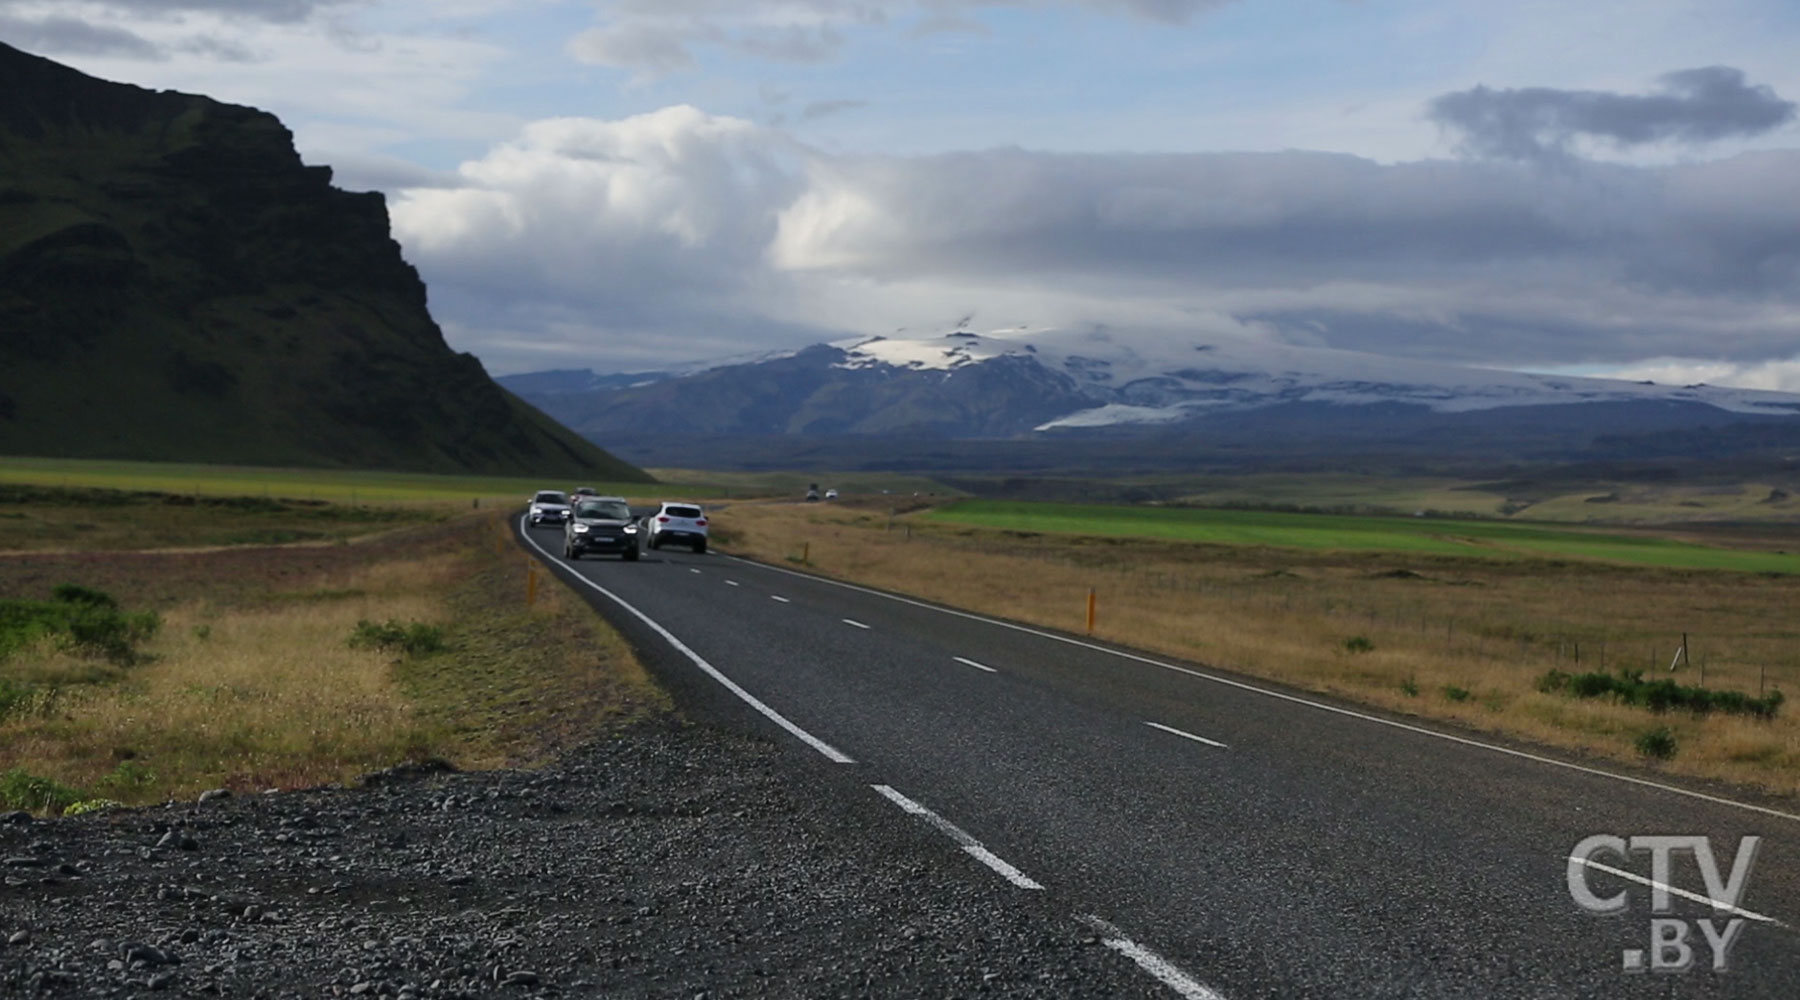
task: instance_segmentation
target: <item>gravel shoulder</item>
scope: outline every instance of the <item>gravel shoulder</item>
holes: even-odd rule
[[[143,995],[472,997],[479,996],[662,997],[1115,997],[1163,995],[1165,989],[1101,943],[1048,893],[1013,889],[932,829],[898,812],[866,786],[799,751],[710,727],[644,722],[568,752],[543,769],[460,773],[413,767],[371,775],[361,786],[219,798],[46,821],[17,814],[0,819],[0,996],[119,997]]]

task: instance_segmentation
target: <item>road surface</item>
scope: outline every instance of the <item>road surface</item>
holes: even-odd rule
[[[945,863],[1049,897],[1172,996],[1190,997],[1800,997],[1800,815],[1791,807],[1620,768],[1593,765],[1342,704],[1258,681],[733,558],[663,549],[634,562],[561,559],[561,531],[518,527],[524,542],[622,630],[689,711],[791,742],[798,766],[816,768],[821,794],[878,795],[895,804],[894,823],[926,823],[944,833]]]

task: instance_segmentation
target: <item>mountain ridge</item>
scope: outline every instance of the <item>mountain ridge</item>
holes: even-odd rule
[[[1683,432],[1741,422],[1800,421],[1800,395],[1708,386],[1669,386],[1584,377],[1522,373],[1225,338],[1182,338],[1118,331],[1045,331],[994,336],[961,330],[926,338],[864,338],[817,345],[744,364],[705,367],[691,374],[643,373],[596,376],[564,372],[552,383],[530,374],[500,378],[586,434],[623,439],[650,429],[663,438],[764,443],[753,451],[794,453],[781,437],[841,453],[832,440],[848,437],[895,459],[908,441],[1059,441],[1073,451],[1077,440],[1127,442],[1171,456],[1215,454],[1231,449],[1291,454],[1313,441],[1372,454],[1416,454],[1461,447],[1506,448],[1535,461],[1576,453],[1610,434],[1615,452],[1632,433]],[[653,460],[666,464],[673,457],[664,450]]]
[[[645,474],[567,430],[495,383],[472,355],[453,353],[428,312],[425,286],[392,238],[383,195],[337,190],[329,167],[302,164],[287,128],[269,113],[193,95],[103,81],[0,43],[0,329],[0,453],[85,457],[645,479]]]

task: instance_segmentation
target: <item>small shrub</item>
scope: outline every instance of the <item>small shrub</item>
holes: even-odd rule
[[[423,655],[439,652],[446,648],[445,635],[442,627],[420,622],[402,623],[392,619],[378,623],[364,619],[357,623],[348,642],[352,648],[376,648],[389,651],[397,650],[407,655]]]
[[[116,791],[126,791],[147,788],[153,785],[157,779],[156,774],[148,768],[134,760],[128,759],[119,763],[114,771],[101,778],[97,783],[100,788]]]
[[[210,624],[200,624],[193,627],[192,632],[195,638],[201,641],[205,641],[209,639],[212,631]]]
[[[1446,698],[1453,702],[1464,702],[1468,700],[1472,697],[1472,693],[1467,689],[1454,685],[1448,685],[1443,688],[1443,693]]]
[[[33,689],[5,678],[0,678],[0,720],[4,720],[8,715],[26,705],[33,694]]]
[[[32,775],[22,769],[15,768],[0,775],[0,804],[7,808],[46,812],[59,812],[83,798],[79,791],[49,779]]]
[[[63,816],[70,817],[122,807],[122,803],[111,799],[101,798],[95,798],[78,801],[70,804],[63,811]]]
[[[1410,677],[1401,682],[1400,687],[1403,693],[1410,697],[1417,697],[1421,691],[1415,679]]]
[[[1658,727],[1639,734],[1635,740],[1636,749],[1645,757],[1660,760],[1668,760],[1675,756],[1678,746],[1676,738],[1667,727]]]
[[[53,599],[59,602],[108,609],[117,609],[118,605],[114,598],[102,591],[73,583],[64,583],[54,587],[52,593]]]
[[[1357,635],[1344,640],[1342,644],[1344,650],[1352,654],[1369,653],[1375,649],[1375,644],[1365,636]]]

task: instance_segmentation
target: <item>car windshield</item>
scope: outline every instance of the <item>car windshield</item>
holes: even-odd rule
[[[577,509],[577,516],[584,518],[601,519],[628,520],[632,517],[629,508],[626,504],[614,501],[582,503]]]
[[[563,504],[567,502],[564,493],[553,491],[541,491],[535,497],[533,502],[543,504]]]
[[[698,507],[669,505],[664,507],[664,513],[669,516],[687,518],[697,518],[701,516],[701,511]]]

